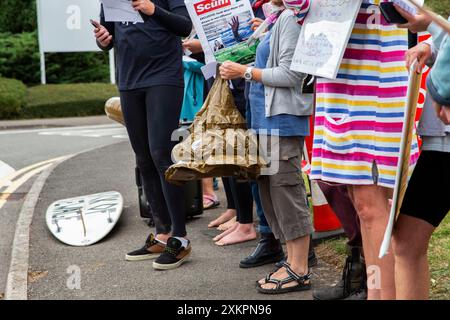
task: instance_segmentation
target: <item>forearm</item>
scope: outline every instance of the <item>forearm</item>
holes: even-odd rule
[[[306,74],[296,72],[292,71],[287,67],[283,66],[268,69],[264,69],[261,74],[261,81],[264,85],[274,87],[283,87],[287,88],[300,86],[306,76]]]
[[[176,36],[182,37],[186,37],[190,35],[192,28],[192,24],[186,7],[180,7],[176,8],[172,11],[166,10],[156,5],[155,6],[155,10],[153,16],[146,16],[145,14],[146,20],[150,18],[154,19]]]
[[[115,31],[114,22],[107,22],[105,19],[103,5],[101,6],[100,19],[100,24],[105,27],[108,31],[113,37],[112,41],[110,43],[107,47],[102,46],[99,42],[98,39],[96,42],[98,47],[102,50],[107,51],[111,50],[114,46],[114,37]]]

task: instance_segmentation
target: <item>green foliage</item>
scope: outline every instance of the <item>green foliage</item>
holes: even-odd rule
[[[18,79],[26,83],[38,83],[40,78],[39,49],[36,35],[33,31],[32,33],[24,33],[18,34],[4,33],[0,34],[0,75],[4,77]]]
[[[116,86],[108,84],[98,83],[88,83],[84,84],[69,84],[37,86],[29,88],[28,93],[26,107],[24,107],[19,118],[40,118],[69,117],[99,115],[104,114],[104,106],[106,101],[111,97],[118,96],[118,92]]]
[[[7,33],[0,33],[0,75],[4,77],[18,79],[27,84],[36,84],[40,82],[40,62],[38,41],[36,32],[15,34]],[[46,54],[47,80],[48,83],[70,83],[93,82],[108,82],[109,78],[108,54],[101,52],[88,52],[86,53],[56,53]]]
[[[0,78],[0,119],[4,119],[12,117],[19,115],[22,108],[25,102],[26,90],[26,86],[20,81],[13,79]]]
[[[0,33],[9,32],[14,33],[31,32],[37,29],[36,5],[35,0],[0,0]]]

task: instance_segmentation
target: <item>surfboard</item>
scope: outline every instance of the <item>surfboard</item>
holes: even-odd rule
[[[66,244],[73,246],[88,246],[94,244],[104,238],[116,225],[121,215],[123,208],[123,199],[120,193],[115,191],[101,193],[95,194],[60,200],[56,201],[50,205],[46,213],[46,220],[47,226],[54,237]]]

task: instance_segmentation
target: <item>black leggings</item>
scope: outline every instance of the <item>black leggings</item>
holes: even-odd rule
[[[157,86],[148,88],[120,92],[122,109],[132,147],[136,155],[137,165],[141,171],[144,189],[154,215],[157,234],[172,232],[172,236],[186,237],[186,215],[183,188],[168,183],[165,179],[164,174],[167,168],[172,165],[171,154],[172,149],[176,142],[171,141],[172,132],[178,128],[184,89],[180,87],[168,86]]]
[[[226,195],[227,201],[227,209],[235,209],[237,214],[237,221],[242,224],[249,224],[253,222],[253,197],[250,183],[246,181],[247,182],[238,182],[236,178],[230,177],[223,177],[222,179]]]

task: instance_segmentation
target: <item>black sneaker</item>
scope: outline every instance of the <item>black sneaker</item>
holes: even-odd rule
[[[146,241],[144,246],[137,250],[131,252],[127,254],[125,259],[128,261],[139,261],[152,259],[156,259],[163,252],[165,248],[164,244],[156,240],[153,234],[150,234]]]
[[[183,247],[181,241],[173,237],[168,239],[167,244],[165,249],[157,259],[153,263],[153,268],[157,270],[168,270],[177,268],[183,264],[187,260],[190,255],[192,250],[191,246],[189,241],[187,248]]]

